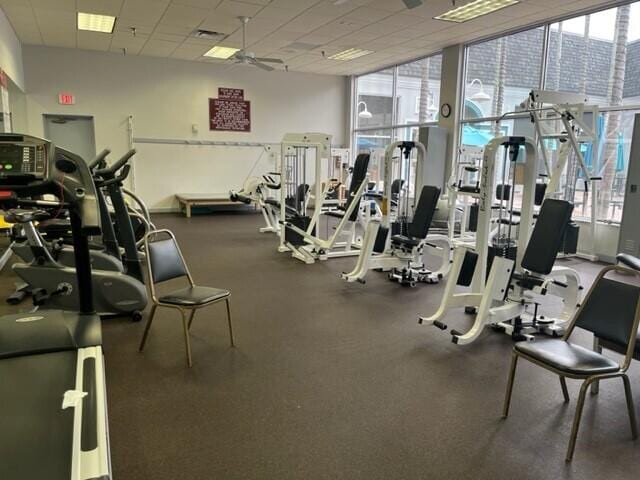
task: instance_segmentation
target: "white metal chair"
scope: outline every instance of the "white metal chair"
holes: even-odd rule
[[[164,307],[177,309],[182,315],[188,367],[192,367],[192,358],[189,331],[196,311],[224,300],[226,304],[230,341],[232,348],[234,344],[230,306],[230,292],[227,290],[196,285],[186,263],[173,233],[166,229],[149,231],[144,238],[144,246],[147,262],[148,286],[152,302],[152,306],[139,347],[140,353],[144,348],[157,307]],[[185,276],[188,280],[189,286],[159,296],[156,291],[156,284]],[[169,238],[157,239],[164,236]]]

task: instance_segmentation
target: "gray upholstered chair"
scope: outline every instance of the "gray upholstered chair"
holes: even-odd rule
[[[626,373],[632,361],[640,317],[640,287],[615,279],[605,277],[609,272],[617,272],[640,277],[640,272],[620,266],[608,266],[600,272],[562,338],[537,340],[533,342],[518,342],[514,346],[503,412],[504,419],[508,416],[517,362],[520,357],[559,375],[564,401],[570,401],[565,378],[582,380],[582,382],[566,457],[567,462],[572,460],[586,394],[590,385],[601,380],[620,377],[623,381],[633,439],[637,438],[637,426],[630,382]],[[569,342],[569,338],[576,326],[593,333],[597,337],[625,347],[623,362],[619,363],[597,352]]]
[[[231,346],[234,346],[230,305],[230,292],[227,290],[196,285],[187,266],[174,235],[169,229],[149,231],[144,238],[144,246],[147,262],[148,286],[152,302],[152,306],[140,344],[139,351],[143,350],[157,307],[166,307],[176,309],[181,313],[184,333],[188,366],[192,367],[192,359],[189,332],[195,313],[199,309],[222,301],[226,303],[229,333]],[[156,291],[156,284],[186,276],[189,286],[160,295]]]

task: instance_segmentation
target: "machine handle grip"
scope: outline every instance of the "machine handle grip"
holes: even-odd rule
[[[101,169],[95,172],[97,175],[112,174],[121,169],[136,153],[136,149],[131,149],[123,156],[117,161],[113,164],[107,168]]]
[[[88,165],[89,169],[92,170],[100,165],[106,158],[111,152],[111,150],[107,148],[106,148],[95,157]]]

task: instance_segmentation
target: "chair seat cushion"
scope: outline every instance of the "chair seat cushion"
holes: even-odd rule
[[[620,367],[617,363],[610,359],[593,351],[581,346],[569,343],[560,339],[544,339],[531,342],[520,342],[515,344],[514,348],[519,352],[530,357],[568,374],[581,375],[589,375],[614,372],[618,371]]]
[[[194,286],[176,290],[160,297],[159,298],[159,302],[164,303],[181,306],[197,306],[206,304],[229,296],[230,292],[228,290],[199,286]]]
[[[420,244],[422,240],[417,238],[409,237],[402,235],[394,235],[391,237],[391,241],[393,244],[406,246],[410,248],[416,247]]]

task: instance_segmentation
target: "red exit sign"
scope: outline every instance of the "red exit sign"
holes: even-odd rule
[[[59,93],[58,98],[58,100],[59,104],[64,105],[74,105],[75,103],[75,97],[73,94],[67,93]]]

